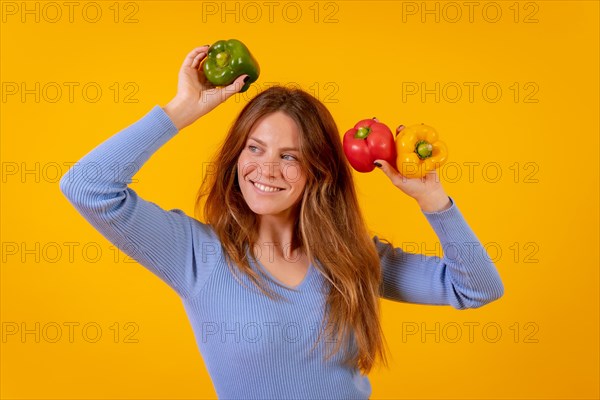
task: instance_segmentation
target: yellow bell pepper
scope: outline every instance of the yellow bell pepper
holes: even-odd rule
[[[396,140],[397,158],[396,162],[398,171],[404,176],[408,178],[419,178],[424,176],[429,172],[441,166],[447,161],[448,151],[445,143],[438,139],[438,134],[433,127],[423,124],[406,127],[401,126],[398,130]]]

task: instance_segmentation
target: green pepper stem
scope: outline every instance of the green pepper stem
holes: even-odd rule
[[[216,64],[218,67],[224,67],[228,65],[229,61],[229,53],[227,52],[221,52],[217,54],[216,54],[215,58]]]
[[[433,146],[428,142],[424,140],[417,142],[416,146],[415,147],[415,152],[420,159],[424,159],[429,158],[432,154]]]
[[[369,134],[371,129],[368,127],[360,127],[362,128],[358,128],[353,138],[362,139],[366,138]]]

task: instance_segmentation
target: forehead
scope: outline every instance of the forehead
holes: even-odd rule
[[[248,135],[248,141],[252,138],[264,143],[285,146],[297,146],[299,143],[301,131],[297,123],[285,113],[279,111],[268,115],[267,115],[258,120]]]

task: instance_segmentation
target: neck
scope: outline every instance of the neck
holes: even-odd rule
[[[261,255],[268,255],[270,259],[272,256],[288,259],[295,259],[298,255],[297,240],[294,240],[294,227],[296,218],[290,213],[287,215],[262,215],[258,217],[259,229],[259,234],[256,246],[261,248]]]

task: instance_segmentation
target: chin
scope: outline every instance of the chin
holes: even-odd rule
[[[258,207],[250,205],[248,205],[251,210],[256,214],[265,216],[266,215],[276,215],[281,213],[285,211],[286,210],[267,208],[259,206]]]

